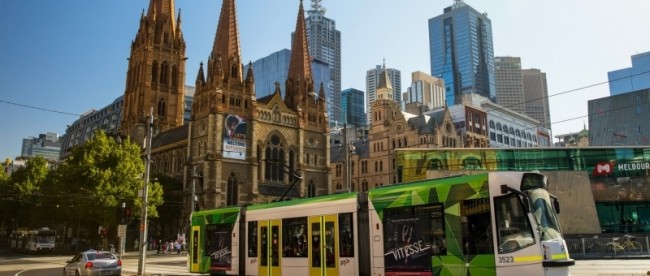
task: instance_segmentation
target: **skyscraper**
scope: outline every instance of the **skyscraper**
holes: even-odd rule
[[[59,160],[59,158],[61,147],[61,142],[57,133],[49,132],[45,134],[40,134],[38,138],[32,137],[24,138],[22,143],[21,158],[27,158],[40,156],[48,160],[48,161],[55,162]]]
[[[252,63],[253,69],[256,94],[257,99],[274,94],[276,87],[276,82],[279,82],[280,92],[284,100],[285,82],[288,76],[288,72],[291,56],[291,50],[287,49],[282,49],[263,58],[258,59]],[[328,64],[316,59],[312,59],[311,64],[315,92],[319,91],[322,82],[326,91],[326,100],[333,103],[332,95],[327,95],[327,88],[331,82],[330,77],[330,68]],[[245,65],[244,71],[247,71],[249,65]],[[331,118],[334,113],[329,113]]]
[[[326,92],[325,96],[329,101],[339,107],[341,103],[341,36],[340,31],[336,30],[335,21],[324,16],[326,9],[320,5],[322,0],[312,0],[311,9],[307,11],[309,16],[306,19],[306,29],[309,48],[309,53],[312,58],[324,62],[330,66],[330,83],[324,83]],[[343,119],[336,108],[330,108],[328,112],[330,115],[330,121],[335,120],[339,121]],[[318,80],[318,76],[314,75],[314,81]],[[315,83],[317,90],[320,83]]]
[[[399,70],[391,68],[385,68],[385,63],[382,65],[378,65],[373,69],[368,70],[366,76],[366,89],[367,93],[366,110],[369,111],[372,104],[377,98],[377,91],[381,75],[384,69],[386,70],[386,74],[388,75],[389,81],[392,86],[392,90],[393,94],[391,99],[400,104],[401,98],[401,73]],[[370,125],[371,120],[369,115],[368,118],[368,122]]]
[[[551,126],[550,111],[548,97],[548,90],[546,77],[546,73],[542,72],[538,69],[526,69],[521,71],[524,85],[525,114],[530,117],[540,122],[544,128],[551,130]]]
[[[462,94],[476,93],[496,102],[496,93],[494,69],[494,59],[491,22],[486,13],[480,13],[460,0],[456,0],[453,5],[444,9],[444,13],[428,20],[429,33],[431,68],[431,76],[444,78],[445,84],[447,106],[461,103]]]
[[[495,71],[497,104],[524,115],[526,110],[525,106],[524,85],[522,77],[521,58],[517,57],[495,57]]]
[[[346,119],[348,124],[355,127],[361,127],[366,125],[366,118],[364,110],[365,106],[364,102],[364,92],[353,88],[349,88],[341,91],[341,108],[345,114],[341,116],[348,116],[343,119]]]
[[[416,71],[411,74],[412,78],[411,85],[403,94],[402,103],[402,110],[412,114],[418,115],[423,111],[432,110],[438,107],[442,107],[445,105],[444,82],[442,79],[434,77],[420,71]]]
[[[608,76],[610,93],[612,96],[644,89],[650,88],[650,52],[631,55],[632,67],[617,70],[608,72]]]

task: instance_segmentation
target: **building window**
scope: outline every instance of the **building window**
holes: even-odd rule
[[[267,142],[265,154],[266,154],[265,171],[265,180],[269,181],[280,182],[284,182],[285,161],[283,145],[280,140],[279,136],[273,134]]]
[[[315,197],[316,195],[316,187],[313,181],[314,180],[311,180],[308,186],[307,197]]]

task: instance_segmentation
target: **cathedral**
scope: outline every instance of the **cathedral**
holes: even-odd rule
[[[262,98],[256,98],[252,63],[244,73],[235,4],[235,0],[223,0],[212,51],[198,69],[189,123],[183,123],[183,111],[185,95],[185,44],[181,28],[181,14],[175,15],[174,0],[150,0],[148,11],[141,16],[139,29],[131,47],[120,127],[120,134],[145,147],[150,128],[153,138],[150,142],[152,175],[164,175],[183,181],[183,216],[188,216],[192,205],[196,210],[300,197],[308,197],[333,193],[330,183],[329,119],[325,109],[323,85],[313,82],[302,1],[299,5],[287,80],[277,80],[274,93]],[[281,95],[280,81],[285,83],[284,99]],[[192,204],[192,193],[197,200]]]

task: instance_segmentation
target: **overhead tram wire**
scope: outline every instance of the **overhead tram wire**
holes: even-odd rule
[[[16,103],[0,99],[0,103],[4,103],[21,107],[29,108],[38,110],[67,115],[80,117],[83,115],[78,114],[60,111],[46,108],[37,107],[24,104]]]
[[[616,81],[628,79],[633,77],[642,75],[650,73],[650,70],[641,72],[627,76],[614,79],[597,83],[592,84],[561,92],[543,97],[536,98],[520,103],[511,104],[497,108],[487,112],[486,113],[493,111],[501,111],[509,108],[515,106],[521,105],[523,104],[540,100],[547,98],[579,91]],[[587,117],[590,115],[585,115],[553,122],[549,123],[552,125],[565,122],[583,118]],[[533,130],[534,128],[529,127],[520,130]],[[620,110],[626,108],[626,107],[623,107],[612,111]],[[465,118],[458,118],[462,120],[465,120]],[[609,113],[609,111],[601,113]],[[646,104],[646,102],[640,104]],[[626,106],[631,107],[633,106]]]
[[[593,84],[561,92],[543,97],[533,99],[519,103],[507,105],[500,108],[497,108],[491,111],[502,110],[511,107],[547,98],[579,91],[590,88],[616,81],[627,79],[633,77],[642,75],[650,73],[650,71],[644,71],[632,75]],[[21,107],[29,108],[43,111],[57,113],[66,115],[75,116],[81,117],[82,115],[74,113],[59,111],[51,109],[32,106],[24,104],[16,103],[0,99],[0,103],[4,103]],[[551,122],[551,125],[588,117],[590,115],[585,115],[577,117],[562,120],[555,122]],[[531,128],[527,128],[522,130],[533,129]],[[608,111],[603,113],[608,113]]]

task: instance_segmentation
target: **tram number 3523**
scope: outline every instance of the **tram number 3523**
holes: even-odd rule
[[[501,263],[513,263],[514,261],[514,257],[512,256],[500,256],[502,257],[498,257],[498,262]]]

